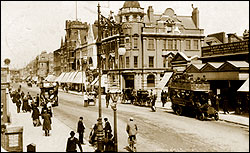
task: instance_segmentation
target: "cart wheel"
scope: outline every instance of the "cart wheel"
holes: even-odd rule
[[[199,117],[200,120],[203,121],[205,117],[204,113],[201,113],[201,115]]]
[[[182,115],[182,107],[180,106],[178,106],[176,110],[176,114],[178,115]]]
[[[217,121],[218,119],[219,121],[219,118],[218,113],[215,113],[214,119]]]

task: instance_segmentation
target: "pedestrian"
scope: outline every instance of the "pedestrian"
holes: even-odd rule
[[[21,101],[21,99],[18,99],[16,102],[17,109],[17,113],[20,113]]]
[[[36,104],[38,108],[40,106],[39,99],[40,101],[39,97],[39,94],[37,94],[36,99]]]
[[[106,108],[108,108],[110,99],[110,96],[109,89],[106,94]]]
[[[138,129],[136,123],[134,121],[133,117],[130,117],[129,122],[128,121],[126,129],[128,136],[129,134],[129,142],[135,141],[136,143],[136,136]]]
[[[155,93],[154,95],[152,95],[151,107],[152,111],[154,111],[155,113],[156,109],[155,104],[157,96],[156,95]]]
[[[28,110],[28,100],[26,95],[24,95],[23,99],[22,110],[25,114]]]
[[[53,115],[52,104],[50,100],[47,102],[47,108],[48,112],[52,118]]]
[[[40,116],[40,112],[36,105],[35,105],[33,109],[32,114],[33,123],[34,127],[40,126],[41,124],[39,117]]]
[[[162,89],[161,96],[162,106],[163,108],[165,104],[165,100],[164,93],[165,93]]]
[[[112,137],[113,137],[112,133],[112,129],[110,123],[111,122],[109,122],[107,117],[104,118],[105,123],[104,130],[105,134],[104,139],[105,149],[103,150],[108,151],[114,151],[112,150],[113,142]]]
[[[219,111],[219,107],[220,99],[219,95],[216,95],[216,101],[215,99],[216,103],[215,101],[215,107],[216,111]]]
[[[70,134],[70,136],[67,141],[66,152],[77,152],[76,146],[77,144],[81,152],[83,152],[80,142],[77,138],[73,137],[75,136],[75,132],[73,131],[71,131]]]
[[[81,144],[84,144],[83,140],[85,128],[85,126],[83,122],[83,117],[80,117],[78,122],[77,131],[79,134],[79,140]]]
[[[43,114],[42,115],[43,121],[44,119],[43,124],[43,129],[45,132],[45,136],[49,136],[49,132],[51,129],[51,120],[50,113],[49,115],[46,109],[45,109]]]
[[[105,134],[105,138],[108,139],[110,138],[112,130],[111,127],[110,122],[109,122],[107,117],[104,118],[105,124],[104,130]]]
[[[29,92],[27,94],[28,100],[31,100],[32,98],[32,97]]]
[[[90,138],[89,141],[90,144],[94,145],[97,140],[96,138],[98,126],[98,121],[102,119],[98,118],[97,120],[97,124],[96,122],[92,127],[89,138]]]

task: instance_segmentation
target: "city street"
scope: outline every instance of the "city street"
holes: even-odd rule
[[[194,118],[182,116],[178,116],[171,110],[157,108],[157,112],[152,112],[150,108],[136,106],[129,104],[119,104],[117,105],[118,129],[118,151],[127,151],[124,149],[127,145],[127,141],[126,124],[130,116],[132,116],[137,124],[139,131],[137,138],[137,151],[141,152],[164,151],[181,151],[185,152],[190,151],[201,152],[226,151],[224,152],[235,151],[249,151],[249,129],[248,127],[225,122],[212,120],[206,121],[201,121]],[[59,106],[53,108],[54,117],[58,119],[73,130],[76,130],[78,118],[82,116],[87,129],[84,137],[88,139],[91,126],[95,123],[98,116],[98,103],[94,106],[83,107],[83,97],[81,96],[63,92],[59,92]],[[105,98],[103,95],[102,100],[102,118],[108,117],[113,130],[114,126],[113,123],[113,109],[105,107]],[[33,98],[38,93],[40,93],[40,89],[34,85],[32,88],[27,86],[26,84],[22,84],[22,90],[26,95],[29,91]],[[18,88],[18,84],[14,84],[12,88],[16,89]]]

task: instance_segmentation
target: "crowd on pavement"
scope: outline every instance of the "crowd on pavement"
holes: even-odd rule
[[[30,113],[33,123],[31,123],[34,127],[38,127],[42,126],[42,130],[46,133],[45,134],[46,137],[50,136],[50,132],[52,129],[51,125],[52,123],[53,111],[51,102],[47,99],[41,97],[44,97],[38,94],[34,97],[33,98],[29,92],[25,93],[22,90],[22,88],[20,84],[18,90],[12,90],[11,87],[9,91],[12,102],[16,105],[17,113]],[[70,136],[67,140],[66,148],[66,152],[77,151],[77,145],[82,153],[83,150],[81,145],[85,145],[84,140],[84,133],[86,128],[84,123],[83,121],[83,117],[80,117],[78,122],[77,125],[77,132],[79,136],[79,138],[75,138],[75,132],[73,131],[70,132]],[[103,138],[104,146],[104,150],[107,151],[113,151],[114,149],[114,137],[112,133],[112,128],[110,123],[107,117],[105,117],[104,120],[105,124],[103,129],[104,135],[104,140]],[[93,125],[92,129],[89,136],[89,143],[94,146],[96,146],[97,142],[98,124],[99,119],[98,117],[97,122],[97,123]],[[133,126],[132,128],[130,124],[128,124],[127,131],[129,136],[131,136],[131,130],[133,130]],[[107,99],[108,97],[107,108],[109,104],[110,94],[108,91],[108,94]],[[41,122],[40,117],[42,118],[43,122]],[[137,127],[134,127],[136,130],[137,131]],[[132,135],[135,135],[133,131]],[[131,119],[130,122],[132,121]]]

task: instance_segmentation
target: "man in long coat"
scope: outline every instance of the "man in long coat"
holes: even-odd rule
[[[79,134],[79,140],[81,144],[84,144],[83,139],[85,128],[83,121],[83,117],[80,117],[79,121],[78,122],[77,131]]]
[[[43,120],[44,118],[43,125],[43,129],[45,132],[45,136],[49,136],[49,132],[51,129],[51,120],[50,113],[49,115],[47,111],[45,108],[43,115],[42,113]]]
[[[33,124],[36,128],[36,126],[40,126],[40,119],[39,121],[40,112],[38,108],[36,107],[38,106],[34,106],[32,114],[33,122]]]
[[[67,141],[66,152],[77,152],[76,146],[77,144],[81,152],[83,152],[80,142],[77,138],[74,137],[75,133],[74,131],[71,131],[70,134],[71,135],[68,139]]]

